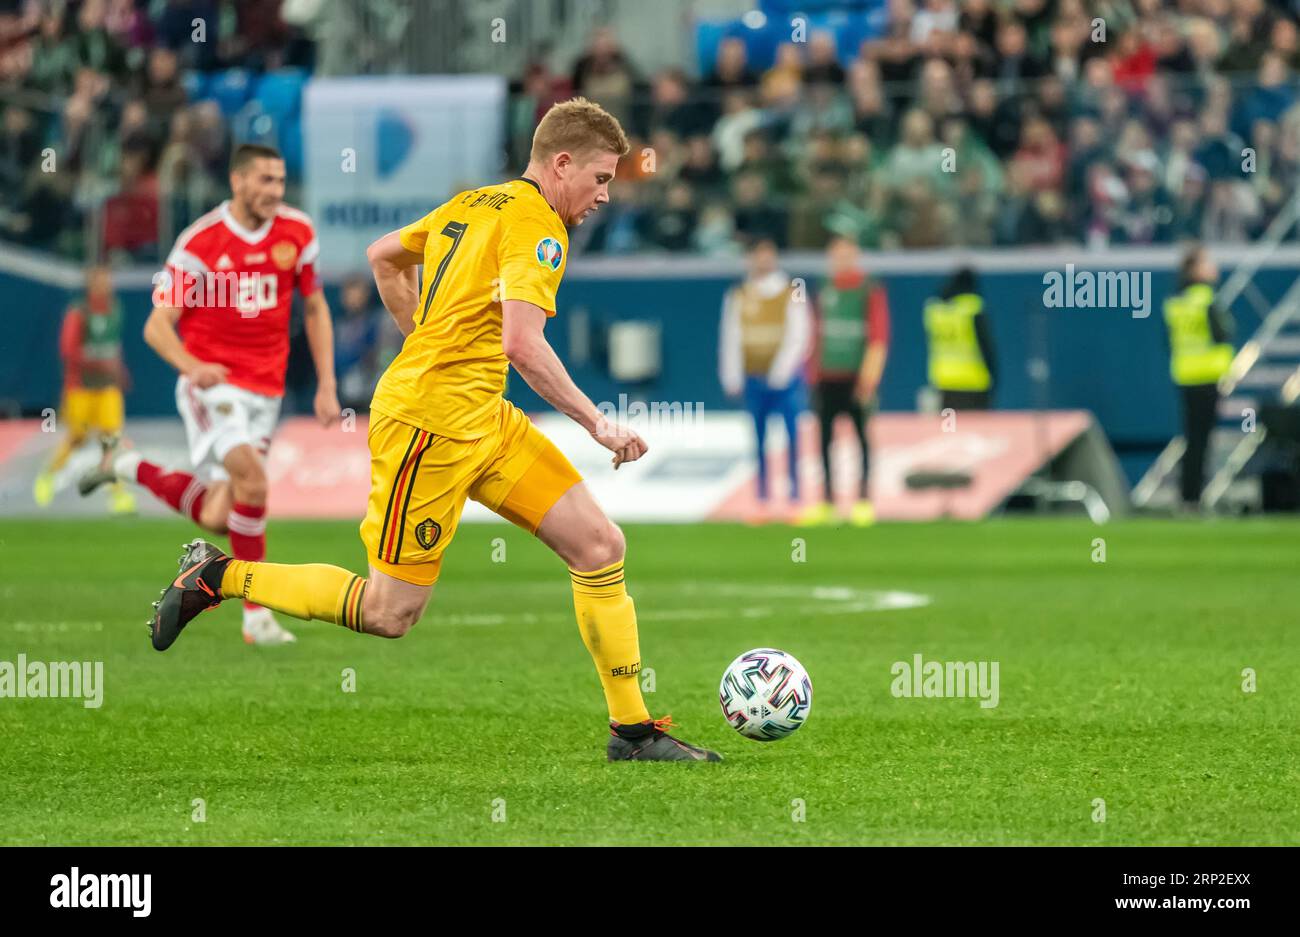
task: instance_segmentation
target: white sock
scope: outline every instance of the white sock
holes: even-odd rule
[[[126,450],[115,457],[112,464],[113,473],[119,481],[125,481],[133,483],[137,483],[137,471],[140,464],[143,460],[141,453],[135,450]]]

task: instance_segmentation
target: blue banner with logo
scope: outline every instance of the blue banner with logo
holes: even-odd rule
[[[503,159],[506,83],[500,76],[464,76],[365,77],[312,79],[304,94],[306,208],[317,225],[323,269],[337,273],[365,269],[365,249],[375,238],[421,217],[460,190],[498,180]]]

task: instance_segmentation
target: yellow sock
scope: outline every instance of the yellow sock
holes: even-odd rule
[[[595,663],[606,698],[611,720],[620,723],[638,723],[650,718],[640,692],[639,673],[641,665],[635,607],[625,588],[623,561],[619,561],[601,569],[585,572],[570,569],[573,586],[575,611],[582,638]]]
[[[220,589],[224,599],[238,597],[300,619],[314,619],[338,624],[357,632],[362,631],[362,607],[367,580],[347,570],[327,564],[293,565],[231,560],[224,572]]]

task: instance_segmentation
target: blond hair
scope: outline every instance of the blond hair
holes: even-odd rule
[[[622,157],[630,151],[630,144],[618,120],[599,105],[585,98],[577,97],[554,105],[546,113],[534,132],[530,157],[532,161],[541,162],[561,152],[568,152],[576,155],[594,151],[610,152]]]

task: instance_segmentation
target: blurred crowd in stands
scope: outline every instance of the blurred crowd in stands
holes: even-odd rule
[[[601,30],[567,74],[557,74],[540,61],[530,64],[518,85],[512,124],[513,162],[522,165],[534,123],[551,103],[577,93],[598,101],[619,115],[638,137],[621,175],[639,184],[620,187],[613,208],[580,236],[588,251],[662,250],[733,254],[744,241],[769,236],[785,249],[819,249],[837,232],[875,249],[1068,243],[1094,246],[1167,243],[1190,237],[1216,242],[1259,237],[1300,183],[1298,0],[892,0],[884,34],[865,41],[850,60],[832,32],[810,29],[802,42],[783,42],[766,68],[750,62],[743,31],[723,39],[699,80],[673,69],[643,76],[631,48],[610,30]]]
[[[630,38],[605,27],[565,70],[539,55],[514,82],[508,121],[510,171],[522,169],[535,123],[553,102],[581,93],[618,114],[636,138],[611,206],[574,234],[574,250],[601,253],[649,250],[731,255],[761,235],[788,249],[820,249],[837,233],[873,248],[1054,244],[1117,245],[1250,239],[1262,234],[1300,184],[1300,0],[891,0],[884,29],[846,50],[844,36],[815,26],[756,61],[742,25],[701,57],[699,77],[677,69],[643,72]],[[232,109],[195,93],[204,75],[311,70],[323,0],[0,0],[0,238],[68,256],[154,263],[163,238],[225,195]]]
[[[311,68],[314,47],[309,37],[310,18],[320,14],[320,3],[291,0],[0,0],[0,238],[78,258],[92,252],[112,260],[157,260],[160,212],[191,213],[189,202],[210,206],[224,197],[231,136],[227,118],[213,100],[192,101],[183,78],[238,66],[256,72],[288,66]],[[185,192],[184,207],[168,203],[171,192]],[[182,227],[190,218],[182,216],[171,229]]]

